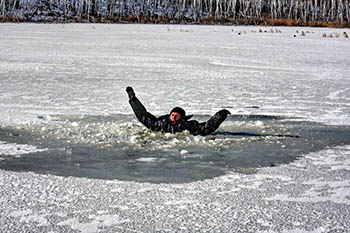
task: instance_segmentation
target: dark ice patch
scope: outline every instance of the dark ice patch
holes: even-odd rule
[[[246,106],[245,108],[257,109],[261,108],[258,106]]]

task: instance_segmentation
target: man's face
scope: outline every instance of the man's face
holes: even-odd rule
[[[170,115],[170,120],[173,124],[174,123],[181,119],[181,115],[180,114],[176,112],[172,112]]]

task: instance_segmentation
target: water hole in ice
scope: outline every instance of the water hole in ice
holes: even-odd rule
[[[7,143],[26,144],[36,146],[40,150],[19,156],[0,155],[0,169],[19,171],[30,171],[45,174],[94,178],[101,179],[115,179],[142,182],[163,183],[181,183],[207,179],[222,175],[228,172],[253,173],[260,167],[273,166],[290,162],[303,155],[312,152],[339,145],[350,144],[350,127],[338,126],[329,126],[300,119],[261,115],[231,115],[212,136],[193,136],[186,132],[175,134],[167,134],[151,132],[143,126],[131,115],[87,116],[38,116],[44,123],[19,127],[0,127],[0,140]],[[210,116],[195,116],[195,120],[206,121]]]

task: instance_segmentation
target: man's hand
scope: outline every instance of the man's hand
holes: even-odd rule
[[[231,114],[228,110],[224,109],[223,109],[218,112],[221,116],[222,116],[226,118],[227,116],[227,115]]]
[[[135,98],[135,94],[134,91],[132,87],[128,86],[126,89],[127,94],[128,92],[129,100],[133,100]]]

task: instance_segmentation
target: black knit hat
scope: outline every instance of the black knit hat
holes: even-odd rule
[[[170,113],[175,112],[176,112],[180,114],[182,118],[184,118],[186,114],[184,109],[183,109],[179,107],[176,107],[172,109]]]

